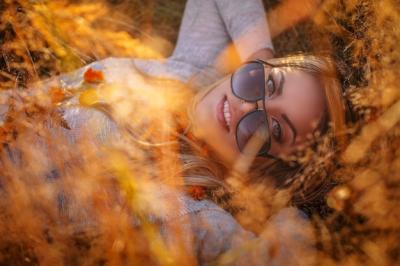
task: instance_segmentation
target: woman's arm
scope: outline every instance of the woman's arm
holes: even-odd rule
[[[237,0],[214,0],[217,6],[229,34],[242,61],[248,60],[252,55],[259,51],[266,50],[273,51],[273,46],[265,11],[262,1],[260,0],[243,1]]]
[[[231,236],[223,237],[226,242],[225,246],[229,245],[229,249],[216,260],[218,265],[295,265],[300,266],[313,265],[315,262],[316,251],[314,246],[315,240],[313,230],[310,221],[307,220],[301,212],[294,208],[284,208],[271,218],[265,226],[264,232],[259,237],[250,237],[248,232],[241,229],[236,229]]]
[[[295,208],[291,207],[281,209],[278,213],[271,217],[267,223],[263,232],[259,237],[252,239],[245,238],[238,239],[231,249],[218,258],[218,265],[294,265],[301,266],[314,265],[316,260],[315,237],[311,223],[302,212]]]
[[[294,208],[285,208],[270,218],[263,233],[258,237],[243,228],[231,215],[208,200],[196,201],[186,198],[184,209],[179,211],[179,215],[169,213],[169,219],[163,223],[162,234],[167,244],[173,246],[180,241],[185,241],[186,252],[196,255],[200,265],[312,265],[315,259],[314,236],[310,221],[299,211]],[[177,232],[180,236],[174,236]],[[177,226],[181,229],[176,231]]]
[[[184,14],[176,47],[171,58],[177,60],[186,62],[196,66],[201,69],[209,67],[214,67],[217,62],[217,68],[227,73],[226,63],[230,61],[230,51],[229,47],[233,43],[240,58],[238,61],[245,61],[255,53],[260,50],[264,50],[268,53],[267,57],[271,55],[272,44],[263,5],[261,0],[249,0],[245,1],[235,0],[203,0],[201,1],[189,0],[186,5]]]

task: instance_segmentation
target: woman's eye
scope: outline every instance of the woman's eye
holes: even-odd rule
[[[269,97],[273,95],[275,92],[275,84],[272,78],[270,77],[269,77],[266,83],[267,96]]]
[[[280,125],[278,121],[274,119],[272,119],[272,135],[275,140],[279,142],[281,142],[282,138],[282,130]]]

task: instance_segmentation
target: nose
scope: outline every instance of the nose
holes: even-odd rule
[[[243,115],[249,112],[257,109],[258,107],[256,102],[249,102],[244,100],[240,100],[239,110],[241,113],[241,115]]]
[[[265,111],[269,114],[275,114],[275,115],[279,113],[283,110],[285,110],[284,105],[285,107],[285,103],[280,98],[276,97],[277,98],[265,100],[264,103]]]

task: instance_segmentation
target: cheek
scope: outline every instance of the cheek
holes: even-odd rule
[[[235,149],[236,148],[236,144],[234,136],[223,129],[217,119],[216,114],[217,106],[227,93],[227,91],[230,87],[230,83],[225,81],[205,95],[204,97],[199,100],[192,115],[193,121],[193,132],[195,136],[205,142],[215,153],[222,161],[229,163],[234,161],[238,154]]]
[[[324,104],[313,101],[303,105],[299,106],[296,111],[293,115],[298,132],[297,139],[296,143],[301,143],[312,137],[314,131],[316,130],[324,112]]]
[[[299,121],[300,131],[302,131],[309,134],[312,134],[316,128],[324,113],[325,107],[322,97],[313,97],[307,101],[299,111],[299,119],[302,121]]]
[[[302,132],[308,131],[310,134],[318,123],[325,109],[325,104],[323,90],[312,77],[306,76],[300,76],[295,82],[290,84],[291,86],[287,91],[287,97],[290,102],[286,106],[290,111],[293,117],[295,124],[299,127],[299,131]]]
[[[205,128],[210,121],[212,117],[212,113],[213,107],[215,104],[216,95],[216,91],[214,90],[212,91],[211,91],[199,100],[194,109],[193,116],[193,125],[197,128]]]
[[[193,123],[196,128],[208,128],[208,131],[212,131],[213,126],[215,118],[215,114],[214,114],[216,106],[218,102],[222,97],[225,93],[226,89],[226,80],[213,89],[212,89],[205,93],[205,95],[201,95],[201,91],[200,94],[199,99],[194,109],[193,116]]]
[[[196,106],[192,115],[192,124],[193,128],[192,128],[194,135],[198,138],[203,138],[206,131],[204,129],[207,124],[208,117],[210,116],[208,113],[209,108],[207,108],[208,103],[204,100],[201,100]]]
[[[322,116],[322,109],[318,114],[310,115],[307,114],[302,117],[300,117],[300,122],[301,122],[298,129],[299,133],[299,140],[305,140],[311,138],[314,132],[317,128],[320,120]]]

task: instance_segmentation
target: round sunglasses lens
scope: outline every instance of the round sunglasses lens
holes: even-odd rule
[[[260,63],[253,62],[242,65],[239,69],[238,68],[235,72],[232,77],[232,90],[235,95],[240,98],[247,101],[255,101],[264,98],[264,91],[265,87],[264,80],[264,66]]]
[[[267,152],[270,146],[270,137],[267,120],[263,111],[253,111],[242,118],[239,122],[237,126],[236,135],[237,143],[240,151],[243,151],[245,147],[249,141],[253,136],[259,138],[263,144],[258,153],[259,154],[263,154]]]

